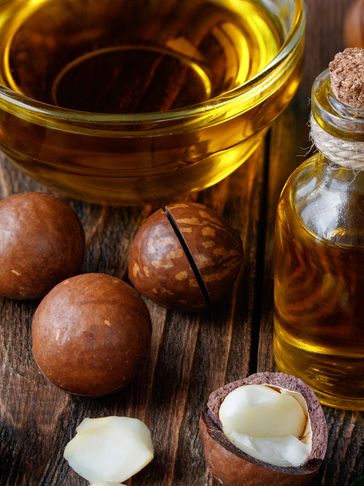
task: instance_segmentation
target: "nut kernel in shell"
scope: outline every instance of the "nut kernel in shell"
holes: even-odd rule
[[[318,470],[325,458],[328,437],[327,426],[321,405],[311,389],[299,379],[283,373],[270,373],[266,372],[253,375],[245,379],[230,383],[218,389],[210,395],[207,405],[202,414],[200,422],[200,432],[204,447],[204,453],[207,464],[212,474],[226,486],[264,486],[273,483],[277,486],[299,486],[307,485]],[[226,397],[236,389],[246,385],[268,385],[274,389],[284,389],[302,395],[307,408],[307,413],[311,424],[312,434],[312,449],[304,463],[299,466],[290,466],[284,467],[271,464],[251,456],[234,445],[224,433],[222,424],[220,420],[219,413],[222,404]]]
[[[163,306],[186,310],[205,308],[222,298],[231,288],[241,266],[243,258],[243,250],[240,238],[219,215],[204,205],[191,203],[172,204],[159,210],[147,219],[139,230],[133,242],[129,257],[129,277],[135,287],[144,295]]]
[[[64,457],[75,472],[92,483],[114,483],[119,484],[134,475],[150,463],[155,455],[150,432],[146,425],[138,419],[116,416],[92,419],[85,418],[77,428],[77,434],[67,445],[64,452]]]
[[[265,384],[259,385],[247,385],[237,388],[227,395],[221,405],[219,412],[219,417],[224,434],[234,445],[251,456],[267,463],[283,467],[294,466],[299,466],[307,460],[312,449],[312,433],[310,420],[308,416],[307,406],[301,394],[278,387],[271,387]]]

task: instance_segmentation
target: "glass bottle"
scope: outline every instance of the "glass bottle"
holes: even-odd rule
[[[350,108],[337,100],[331,90],[329,72],[325,71],[315,81],[312,93],[312,112],[311,123],[316,132],[313,137],[319,152],[298,167],[286,183],[279,202],[276,229],[275,280],[275,325],[274,350],[276,362],[280,370],[298,376],[311,386],[324,404],[334,407],[355,410],[364,410],[364,111]],[[322,136],[331,142],[331,147],[321,141]]]

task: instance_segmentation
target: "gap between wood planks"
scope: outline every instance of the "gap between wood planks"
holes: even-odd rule
[[[258,237],[256,255],[256,275],[254,292],[255,298],[252,319],[251,349],[249,365],[249,375],[258,372],[258,358],[261,326],[264,299],[263,296],[266,267],[266,240],[268,232],[268,188],[270,161],[270,153],[272,138],[272,132],[270,129],[266,136],[264,144],[263,169],[262,191],[259,220],[257,233]]]

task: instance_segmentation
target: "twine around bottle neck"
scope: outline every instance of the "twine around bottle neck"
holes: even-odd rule
[[[354,170],[364,170],[364,142],[358,141],[351,141],[338,138],[324,130],[317,122],[311,113],[310,123],[311,129],[310,137],[317,148],[327,159],[336,164]]]

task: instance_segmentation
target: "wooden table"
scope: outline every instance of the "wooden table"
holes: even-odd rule
[[[276,123],[263,147],[240,169],[225,181],[193,198],[214,208],[240,230],[246,253],[245,265],[236,284],[231,300],[223,302],[210,317],[204,314],[191,316],[165,310],[149,302],[154,328],[151,356],[135,383],[116,395],[98,400],[74,398],[45,382],[32,360],[30,337],[34,304],[0,300],[0,486],[74,486],[87,484],[71,471],[63,458],[63,450],[83,418],[113,415],[135,416],[145,420],[151,428],[157,454],[152,464],[130,482],[134,486],[200,486],[217,484],[206,471],[198,431],[199,413],[210,392],[223,384],[259,371],[275,369],[272,351],[272,277],[273,231],[276,203],[282,185],[295,166],[302,161],[310,146],[307,135],[310,87],[314,78],[342,46],[341,27],[344,11],[350,0],[309,0],[306,67],[302,86],[292,106]],[[87,251],[83,272],[105,272],[127,279],[126,262],[131,239],[151,208],[137,209],[119,209],[95,206],[74,202],[76,208],[86,228]],[[326,408],[325,412],[329,428],[329,442],[327,459],[313,485],[346,486],[364,473],[363,442],[364,438],[363,415]],[[3,156],[0,167],[0,193],[2,197],[24,190],[36,190],[41,187],[12,167]]]

